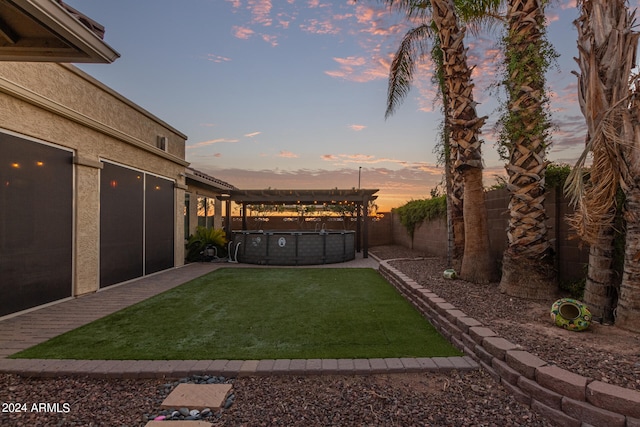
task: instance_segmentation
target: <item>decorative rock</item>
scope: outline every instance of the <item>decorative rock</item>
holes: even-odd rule
[[[212,412],[210,408],[205,408],[201,411],[200,415],[203,417],[205,417],[211,415]]]
[[[162,421],[166,419],[166,416],[162,415],[156,417],[155,416],[154,421]]]
[[[224,405],[224,409],[229,409],[227,408],[231,407],[234,402],[235,398],[235,396],[234,394],[230,394],[226,400]]]
[[[552,320],[556,326],[572,331],[581,331],[587,329],[591,322],[592,317],[589,310],[585,304],[577,300],[570,298],[562,298],[553,303],[550,314]]]
[[[171,413],[171,417],[174,418],[175,418],[180,416],[180,412],[178,411],[174,411]]]
[[[189,413],[190,416],[197,417],[200,413],[201,412],[195,409],[193,411],[192,409]]]
[[[180,408],[179,411],[180,414],[184,416],[189,416],[190,414],[190,412],[188,408]]]
[[[456,279],[457,275],[456,276],[456,271],[453,269],[446,269],[443,274],[443,277],[446,279]]]

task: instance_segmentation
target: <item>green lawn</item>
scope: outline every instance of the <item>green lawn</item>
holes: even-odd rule
[[[420,357],[461,356],[388,282],[372,269],[223,268],[190,282],[12,356],[18,358],[177,360],[222,359],[341,358]]]

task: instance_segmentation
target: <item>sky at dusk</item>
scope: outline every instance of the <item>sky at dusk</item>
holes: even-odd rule
[[[81,69],[187,135],[186,156],[191,166],[243,189],[321,189],[358,187],[359,175],[361,188],[379,189],[377,204],[382,212],[411,200],[427,198],[444,174],[434,152],[442,115],[431,80],[433,66],[429,60],[422,63],[412,91],[393,116],[385,120],[388,70],[394,52],[411,24],[374,1],[322,0],[64,0],[68,4],[106,27],[105,42],[122,55],[112,64],[78,64]],[[584,144],[584,120],[577,104],[576,89],[576,30],[572,23],[578,15],[574,0],[552,0],[547,10],[549,40],[561,56],[547,77],[551,93],[551,109],[554,128],[549,160],[573,164]],[[490,116],[482,131],[486,187],[496,183],[496,175],[504,175],[504,164],[497,155],[493,128],[498,117],[496,98],[500,95],[489,88],[499,80],[499,28],[466,38],[469,65],[476,67],[473,74],[478,114]],[[631,8],[638,7],[638,0],[630,0]]]

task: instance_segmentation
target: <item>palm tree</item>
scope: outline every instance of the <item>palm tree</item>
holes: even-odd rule
[[[450,126],[447,113],[448,98],[444,75],[443,56],[438,37],[434,37],[431,52],[431,56],[435,66],[432,82],[437,85],[442,102],[443,119],[440,130],[440,141],[434,150],[439,154],[438,163],[444,164],[445,174],[446,202],[447,216],[447,262],[448,268],[452,268],[456,271],[460,271],[463,256],[464,242],[463,197],[464,188],[462,174],[451,167],[453,159],[457,158],[457,151],[453,150],[450,141]],[[394,81],[390,80],[389,92],[398,86]],[[388,107],[393,106],[389,102]],[[393,65],[390,70],[394,71]],[[399,53],[396,58],[400,57]]]
[[[440,48],[439,38],[432,36],[435,30],[432,22],[430,25],[424,24],[410,30],[403,38],[390,67],[387,107],[385,118],[390,117],[395,111],[410,89],[410,85],[414,78],[415,60],[424,58],[427,54],[428,46],[427,39],[431,40],[433,44],[430,53],[435,66],[434,75],[432,82],[437,85],[443,106],[444,119],[441,130],[441,142],[440,159],[444,164],[447,201],[448,240],[447,257],[448,265],[459,272],[461,266],[464,246],[463,195],[463,178],[459,171],[451,167],[452,159],[457,159],[457,149],[450,144],[450,126],[447,113],[448,98],[444,75],[443,54]]]
[[[481,141],[479,137],[480,130],[487,117],[478,117],[473,98],[473,85],[471,81],[471,68],[467,65],[466,50],[464,44],[465,29],[459,26],[454,0],[431,0],[432,18],[438,30],[438,34],[443,55],[444,74],[448,97],[448,118],[450,125],[450,144],[457,152],[453,167],[462,173],[464,184],[464,196],[463,211],[465,244],[460,274],[460,278],[477,283],[489,283],[492,273],[490,256],[486,205],[482,177],[482,168]]]
[[[473,99],[473,85],[471,81],[471,68],[467,65],[466,50],[464,44],[465,29],[459,26],[454,0],[432,0],[428,1],[410,0],[385,0],[386,3],[405,12],[410,16],[430,16],[431,23],[422,25],[408,32],[403,41],[394,60],[390,80],[390,91],[387,114],[393,111],[393,103],[406,95],[412,78],[416,49],[422,52],[426,51],[423,44],[432,33],[432,24],[436,27],[440,49],[442,51],[445,104],[453,168],[462,174],[464,185],[463,219],[464,223],[464,251],[460,274],[460,278],[477,283],[486,283],[490,281],[492,272],[489,251],[489,241],[484,189],[482,182],[482,164],[480,130],[487,117],[478,117]]]
[[[508,236],[508,246],[504,253],[500,290],[510,295],[532,299],[544,299],[554,296],[557,291],[552,248],[547,236],[546,215],[544,206],[545,190],[546,150],[548,146],[548,130],[550,125],[546,108],[547,100],[545,93],[545,74],[552,52],[544,37],[544,6],[547,1],[533,0],[509,0],[507,6],[508,29],[504,41],[506,76],[504,82],[508,97],[507,111],[501,119],[502,130],[501,141],[508,150],[509,162],[506,168],[509,177],[507,187],[510,193]]]
[[[577,213],[571,219],[571,223],[583,240],[590,245],[589,269],[584,298],[596,318],[609,321],[613,315],[616,295],[618,299],[616,325],[628,329],[640,331],[640,265],[638,255],[640,225],[635,213],[640,206],[640,197],[637,180],[640,175],[640,165],[636,154],[640,140],[640,124],[637,86],[632,79],[639,34],[632,30],[633,19],[624,0],[584,0],[577,2],[582,15],[575,21],[578,32],[579,59],[578,96],[581,109],[586,121],[588,132],[585,150],[569,178],[565,191],[572,196]],[[616,193],[621,186],[626,197],[626,241],[624,267],[619,296],[612,267],[614,219],[616,212]],[[589,152],[594,159],[586,183],[581,173]]]
[[[627,144],[623,147],[624,159],[629,171],[622,176],[626,179],[624,185],[626,201],[626,234],[624,264],[624,269],[616,313],[616,326],[621,328],[640,333],[640,215],[640,160],[637,155],[640,150],[640,76],[636,75],[633,78],[633,85],[631,101],[626,111],[630,117],[625,124],[625,137]],[[628,31],[622,45],[627,46],[629,52],[637,52],[639,33]],[[629,21],[631,16],[627,11],[626,15]]]

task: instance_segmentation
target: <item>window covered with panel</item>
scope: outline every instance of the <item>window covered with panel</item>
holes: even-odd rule
[[[71,296],[73,283],[73,152],[10,134],[0,132],[0,316],[26,309]]]
[[[101,172],[100,195],[100,286],[104,287],[142,276],[144,272],[143,248],[144,212],[144,173],[106,162]]]
[[[146,176],[145,209],[145,275],[170,268],[174,266],[174,232],[175,228],[174,209],[174,186],[172,181],[147,174]]]

